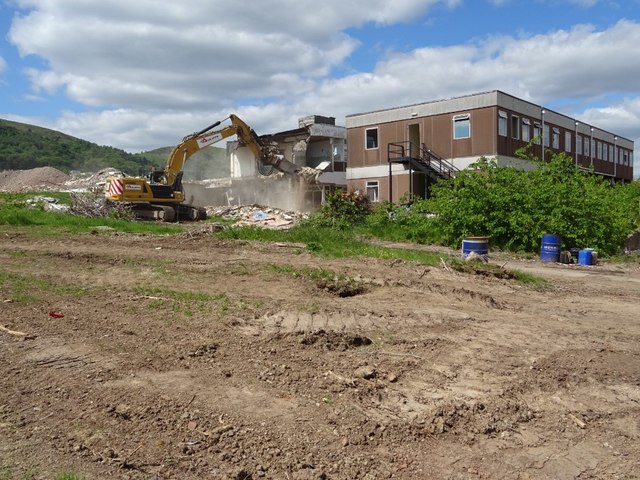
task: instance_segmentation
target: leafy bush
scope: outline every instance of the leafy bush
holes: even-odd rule
[[[548,163],[541,162],[524,151],[520,155],[537,163],[538,169],[524,172],[511,167],[498,167],[495,162],[482,159],[469,169],[459,172],[455,179],[435,185],[428,207],[437,214],[438,228],[448,243],[458,246],[464,236],[490,236],[492,246],[514,251],[538,251],[542,234],[551,233],[561,236],[564,248],[577,247],[592,247],[604,254],[612,254],[620,250],[626,236],[638,223],[637,203],[640,198],[640,187],[625,185],[614,185],[591,172],[581,171],[565,153],[552,155]],[[631,207],[635,201],[636,210]]]
[[[318,212],[306,219],[304,223],[308,226],[317,227],[330,227],[340,229],[347,229],[354,225],[363,223],[366,219],[371,210],[371,205],[367,196],[357,192],[353,192],[336,191],[328,194],[325,203]]]
[[[410,204],[402,200],[398,206],[387,201],[383,202],[375,207],[367,218],[366,225],[366,235],[392,241],[410,241],[418,243],[440,243],[442,238],[433,214],[430,210],[430,203],[426,200],[418,198]]]

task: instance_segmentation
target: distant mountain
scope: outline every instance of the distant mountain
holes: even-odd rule
[[[49,129],[27,124],[0,119],[0,170],[24,170],[39,167],[48,166],[56,168],[67,173],[73,170],[88,172],[95,172],[107,167],[113,167],[132,175],[137,175],[140,170],[148,171],[152,165],[159,166],[165,163],[157,164],[152,159],[140,154],[132,154],[120,149],[107,146],[102,146]]]
[[[134,154],[109,146],[102,146],[53,130],[28,124],[0,119],[0,170],[26,170],[38,167],[49,166],[67,173],[73,170],[85,172],[96,172],[107,167],[117,168],[129,175],[136,175],[149,172],[152,168],[163,169],[173,147],[165,147],[145,152]],[[229,168],[224,148],[209,147],[191,157],[185,165],[185,179],[197,180],[228,176]]]

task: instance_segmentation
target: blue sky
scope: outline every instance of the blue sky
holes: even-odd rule
[[[0,0],[0,118],[38,124],[101,144],[137,151],[175,144],[182,136],[235,112],[262,134],[296,127],[298,117],[313,114],[333,116],[343,125],[345,115],[497,89],[578,118],[640,143],[640,0],[394,0],[309,1],[271,0],[232,2],[209,0],[102,0]],[[640,154],[635,153],[637,175]]]

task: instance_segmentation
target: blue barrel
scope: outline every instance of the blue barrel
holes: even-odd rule
[[[540,257],[541,261],[546,262],[558,262],[560,258],[561,248],[561,239],[559,235],[551,234],[543,234],[542,239],[540,253]]]
[[[592,250],[590,249],[584,249],[579,251],[578,256],[578,264],[581,265],[592,265],[593,260],[592,255]]]
[[[473,252],[479,255],[487,255],[489,252],[489,237],[465,237],[462,242],[462,255],[465,259],[469,254]]]

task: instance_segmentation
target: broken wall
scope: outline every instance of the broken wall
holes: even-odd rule
[[[208,185],[201,183],[183,185],[187,202],[199,206],[262,205],[289,211],[308,212],[312,211],[320,205],[316,194],[308,190],[304,182],[293,177],[288,177],[280,174],[266,177],[234,178],[224,184]]]
[[[229,159],[230,169],[230,176],[233,178],[242,178],[255,177],[257,174],[256,160],[252,151],[248,147],[240,146],[238,141],[231,141],[227,143],[227,155]]]

